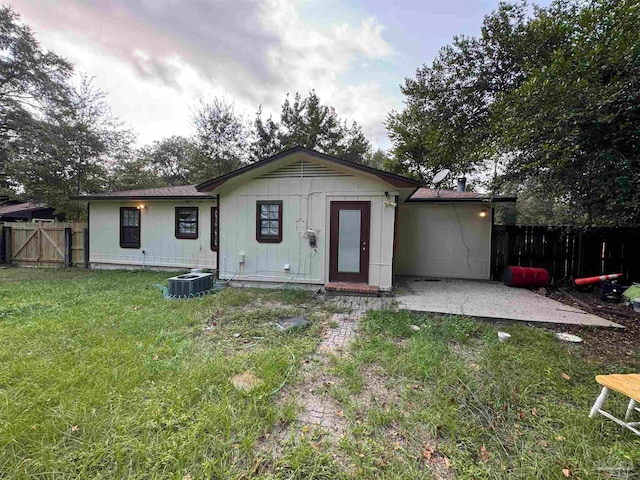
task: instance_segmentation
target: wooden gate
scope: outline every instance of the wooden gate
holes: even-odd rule
[[[77,265],[83,263],[83,248],[84,224],[78,223],[25,223],[13,222],[4,224],[4,228],[8,232],[4,235],[6,255],[5,261],[18,266],[57,267]]]

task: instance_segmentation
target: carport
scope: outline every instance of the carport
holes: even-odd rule
[[[398,229],[395,259],[395,274],[402,275],[427,276],[441,278],[490,279],[491,275],[491,246],[495,203],[501,202],[514,202],[516,197],[495,196],[473,192],[440,190],[420,188],[410,199],[398,206]]]

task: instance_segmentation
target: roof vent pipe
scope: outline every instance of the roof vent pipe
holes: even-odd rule
[[[465,192],[466,188],[466,177],[463,176],[463,177],[458,178],[457,185],[457,191],[460,192]]]

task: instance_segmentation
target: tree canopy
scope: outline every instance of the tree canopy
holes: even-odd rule
[[[21,23],[17,14],[10,7],[2,6],[0,10],[0,193],[9,191],[9,187],[13,186],[13,180],[10,176],[10,170],[13,159],[27,149],[31,148],[33,138],[40,134],[41,122],[45,110],[67,102],[69,93],[67,81],[72,73],[72,64],[51,52],[43,51],[29,27]]]
[[[426,176],[441,168],[449,168],[460,174],[493,166],[498,174],[490,188],[518,193],[526,189],[528,199],[540,193],[553,204],[546,211],[571,212],[570,221],[581,224],[637,224],[640,218],[640,94],[640,43],[637,39],[640,23],[640,4],[631,0],[554,1],[548,8],[531,7],[526,3],[501,3],[498,10],[485,17],[479,37],[456,37],[452,43],[442,49],[431,65],[424,65],[401,87],[405,98],[405,109],[389,114],[387,124],[394,148],[390,168],[400,172]],[[551,222],[567,221],[556,217]]]
[[[272,155],[280,151],[299,145],[354,162],[364,163],[371,154],[371,145],[364,135],[360,126],[354,121],[349,126],[346,120],[341,120],[333,107],[322,104],[315,91],[311,91],[308,96],[303,98],[299,93],[294,94],[293,101],[287,96],[281,108],[280,122],[276,122],[270,116],[267,120],[262,120],[262,112],[259,108],[254,122],[255,138],[252,144],[252,153],[255,161]]]

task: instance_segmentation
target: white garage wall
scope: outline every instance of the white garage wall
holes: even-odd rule
[[[377,180],[350,175],[339,177],[332,176],[309,178],[262,178],[250,180],[231,191],[220,193],[220,277],[234,280],[323,284],[329,281],[329,225],[331,201],[371,201],[369,277],[368,284],[377,286],[382,290],[390,290],[392,283],[392,266],[394,215],[395,208],[385,205],[385,191],[389,191],[391,198],[398,193],[388,185]],[[283,237],[281,243],[258,243],[255,237],[256,221],[256,204],[257,200],[283,200]],[[308,229],[317,230],[317,249],[310,248],[304,233]],[[242,267],[238,261],[239,253],[244,253],[245,261]],[[285,263],[290,265],[290,271],[283,270]]]
[[[397,274],[448,278],[490,279],[491,240],[491,208],[485,205],[453,204],[408,204],[400,204],[396,270]],[[484,218],[479,215],[482,209],[489,209]]]
[[[109,201],[91,202],[89,222],[90,256],[89,260],[93,268],[132,268],[151,267],[168,269],[177,268],[216,268],[216,252],[210,249],[210,208],[216,205],[215,200],[201,201],[174,201],[145,201],[113,202]],[[135,207],[142,204],[146,206],[141,212],[141,244],[139,249],[120,248],[119,239],[119,223],[120,207]],[[199,207],[199,234],[197,239],[176,239],[175,234],[175,210],[176,206]]]

